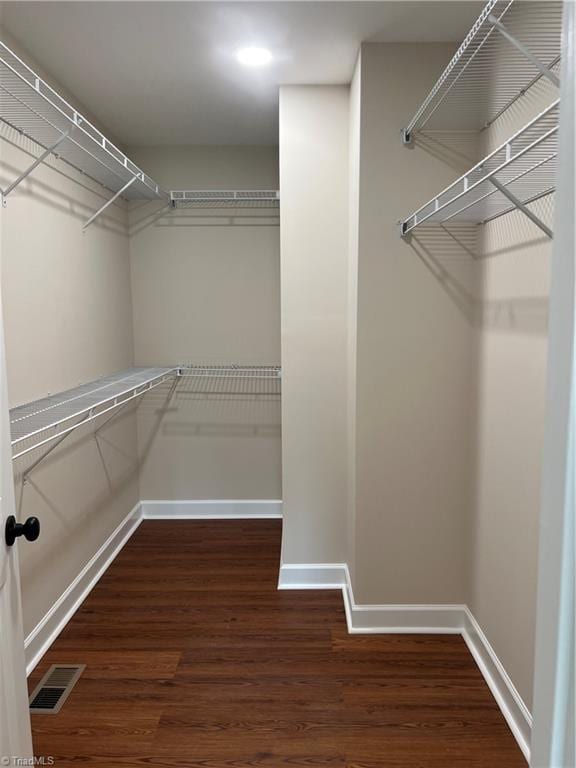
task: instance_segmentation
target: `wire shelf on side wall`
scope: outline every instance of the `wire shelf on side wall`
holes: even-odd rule
[[[514,103],[523,97],[544,76],[558,84],[562,25],[562,2],[550,1],[489,0],[462,44],[403,132],[405,143],[409,143],[416,131],[479,131],[489,126]],[[547,75],[540,67],[547,69]]]
[[[0,42],[0,119],[47,151],[57,156],[82,173],[114,193],[122,192],[124,199],[166,199],[167,195],[152,178],[145,173],[111,142],[88,120],[64,99],[2,42]]]
[[[401,222],[402,235],[406,235],[424,223],[445,225],[452,221],[481,224],[518,208],[532,218],[528,204],[554,191],[557,153],[559,101],[556,101],[507,141],[438,195]],[[551,237],[551,233],[541,222],[535,221]]]
[[[79,427],[139,397],[157,386],[174,379],[179,369],[167,367],[138,367],[121,371],[60,393],[37,400],[10,410],[11,443],[13,450],[13,460],[67,435]]]
[[[279,208],[280,195],[278,190],[172,190],[170,194],[171,205],[175,208],[210,208],[214,207],[249,208]]]

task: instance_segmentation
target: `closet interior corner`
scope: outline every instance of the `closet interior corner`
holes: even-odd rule
[[[563,671],[574,666],[573,550],[567,544],[574,518],[571,478],[574,311],[573,281],[575,6],[573,0],[262,2],[17,0],[0,4],[0,441],[0,625],[0,763],[99,767],[333,766],[337,768],[570,768],[574,689]]]

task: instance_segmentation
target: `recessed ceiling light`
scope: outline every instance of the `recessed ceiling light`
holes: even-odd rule
[[[240,49],[237,53],[237,58],[240,63],[246,66],[255,67],[265,66],[272,61],[272,55],[270,51],[264,48],[254,47]]]

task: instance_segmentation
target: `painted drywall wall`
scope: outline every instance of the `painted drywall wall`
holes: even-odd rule
[[[356,75],[361,83],[360,111],[351,99],[351,124],[359,127],[355,140],[360,144],[360,166],[351,165],[351,190],[357,182],[359,203],[355,435],[352,502],[348,510],[354,550],[348,554],[356,598],[359,603],[467,602],[526,704],[531,707],[540,477],[546,361],[549,239],[520,213],[512,213],[480,229],[452,224],[447,233],[422,227],[404,244],[398,239],[392,222],[413,210],[547,106],[557,93],[543,80],[476,141],[461,136],[436,134],[418,137],[414,149],[403,148],[398,141],[399,130],[425,94],[433,75],[449,58],[449,46],[409,46],[364,44]],[[552,202],[550,198],[535,202],[534,211],[551,226]]]
[[[347,288],[348,292],[347,315],[347,428],[347,562],[352,584],[356,581],[356,460],[357,397],[356,382],[357,348],[358,283],[360,179],[361,134],[362,120],[362,68],[360,51],[350,86],[349,101],[349,207],[348,217],[349,227]]]
[[[348,86],[285,86],[280,91],[281,262],[283,395],[282,399],[284,526],[282,559],[286,563],[340,562],[346,559],[347,521],[347,366],[348,344],[347,312],[348,290]]]
[[[357,603],[462,603],[467,596],[470,512],[473,459],[473,280],[473,259],[459,244],[418,232],[407,242],[400,238],[397,223],[458,175],[465,159],[442,152],[442,137],[431,138],[412,148],[403,147],[399,133],[454,50],[450,44],[364,44],[361,57],[360,140],[356,379],[356,453],[354,593]]]
[[[279,217],[277,208],[204,207],[175,211],[157,204],[133,205],[130,244],[136,363],[177,363],[278,365],[280,361],[280,304]],[[139,411],[140,476],[142,499],[281,499],[281,476],[280,402],[278,397],[243,394],[197,394],[199,381],[181,380],[168,400],[161,390]],[[139,147],[130,152],[166,189],[278,189],[278,155],[275,147]]]
[[[49,160],[10,194],[3,215],[1,248],[2,292],[10,405],[14,406],[57,392],[133,364],[132,324],[126,210],[120,205],[111,207],[104,218],[83,235],[82,224],[111,194],[58,160]],[[35,544],[19,541],[25,633],[29,633],[66,589],[138,499],[136,428],[134,416],[126,412],[121,419],[110,423],[94,438],[97,421],[73,434],[30,474],[27,484],[22,485],[22,474],[43,453],[35,450],[15,463],[16,499],[19,519],[34,515],[41,520],[42,534]],[[2,124],[0,182],[4,189],[38,155],[38,147]],[[35,66],[24,52],[23,57]]]
[[[475,505],[473,510],[470,607],[528,707],[532,707],[532,699],[540,490],[546,378],[548,298],[551,240],[520,212],[513,212],[485,225],[480,234],[477,263],[480,306],[478,333],[478,395],[476,435],[477,444]],[[482,151],[485,155],[511,136],[557,97],[556,88],[542,80],[485,132]],[[532,209],[552,228],[553,217],[552,197],[547,197],[532,205]]]

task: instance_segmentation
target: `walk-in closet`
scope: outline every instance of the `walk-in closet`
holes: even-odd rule
[[[573,0],[347,0],[15,1],[0,3],[0,334],[2,442],[0,580],[0,763],[7,766],[207,768],[271,766],[357,768],[575,768],[574,297],[574,143],[576,5]]]

